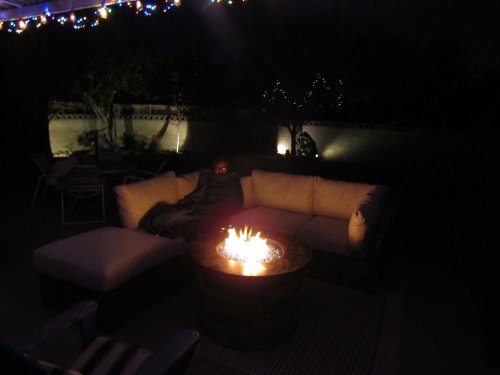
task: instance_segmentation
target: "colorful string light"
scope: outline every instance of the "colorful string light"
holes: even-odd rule
[[[69,25],[75,29],[82,29],[88,27],[95,27],[99,25],[100,21],[108,19],[114,6],[122,7],[124,4],[130,8],[135,8],[135,13],[139,15],[150,16],[159,11],[164,13],[181,6],[182,0],[161,0],[161,3],[143,3],[141,0],[127,1],[118,0],[116,3],[106,5],[103,1],[101,6],[94,11],[90,17],[87,11],[85,16],[79,16],[73,10],[67,13],[62,13],[58,15],[52,14],[48,8],[46,10],[44,14],[12,20],[0,20],[0,30],[5,30],[9,32],[20,34],[31,27],[40,28],[40,27],[54,22],[60,25]],[[236,0],[206,0],[212,3],[220,3],[232,5]],[[238,0],[243,4],[248,0]]]

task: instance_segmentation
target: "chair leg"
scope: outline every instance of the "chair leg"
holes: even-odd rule
[[[104,185],[101,185],[101,194],[102,212],[102,222],[105,223],[106,221],[106,205],[105,194],[105,190]]]
[[[37,180],[36,186],[33,197],[32,202],[32,207],[34,207],[37,199],[40,186],[43,176],[40,175]]]
[[[64,192],[61,192],[61,217],[62,225],[65,225],[65,215],[64,198]]]
[[[101,219],[97,218],[92,220],[83,220],[81,221],[69,219],[68,222],[65,213],[66,208],[65,205],[65,198],[64,192],[61,192],[61,217],[62,225],[75,224],[106,223],[106,203],[104,186],[101,186],[101,203],[102,207],[101,214]],[[72,203],[72,197],[67,197],[68,200],[67,205],[71,211],[69,212],[74,212],[75,205],[80,201],[79,198],[73,198],[74,206]]]

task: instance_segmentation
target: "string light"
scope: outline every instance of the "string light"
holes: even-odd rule
[[[125,3],[130,8],[135,8],[135,13],[147,16],[151,16],[161,8],[164,13],[182,5],[182,0],[156,0],[160,3],[154,3],[155,0],[148,0],[153,2],[144,4],[141,0],[135,0],[131,1],[123,0],[116,0],[112,5],[108,6],[104,3],[94,11],[94,17],[87,18],[86,16],[79,17],[73,10],[68,13],[62,13],[56,17],[52,13],[47,7],[42,14],[23,19],[5,20],[0,20],[0,30],[5,30],[8,32],[21,33],[31,27],[30,24],[37,28],[48,24],[52,22],[56,22],[60,25],[65,25],[69,24],[75,29],[82,29],[86,27],[95,27],[99,25],[99,20],[103,20],[108,19],[114,6],[122,7]],[[235,0],[204,0],[211,3],[232,5],[237,1]],[[248,0],[237,0],[242,3],[246,3]]]
[[[104,5],[100,8],[99,9],[99,16],[103,19],[107,19],[108,15],[108,11],[105,4],[102,4]]]
[[[27,21],[25,21],[21,19],[18,22],[18,28],[21,30],[25,30],[27,27]]]
[[[333,89],[327,84],[327,80],[322,76],[320,72],[317,72],[310,89],[309,89],[301,100],[297,99],[290,99],[286,92],[282,87],[280,79],[276,79],[270,92],[266,90],[262,93],[262,98],[270,104],[284,105],[299,110],[305,108],[309,103],[314,93],[320,89],[324,89],[326,91],[330,91]],[[340,78],[337,82],[337,88],[336,107],[339,108],[343,106],[343,97],[342,88],[343,82]]]

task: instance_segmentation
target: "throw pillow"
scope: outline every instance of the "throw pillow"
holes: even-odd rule
[[[371,230],[376,224],[383,206],[385,202],[387,194],[387,189],[385,186],[377,185],[367,192],[357,207],[352,213],[349,223],[348,230],[348,238],[350,249],[356,252],[360,252],[364,250],[364,245],[368,237],[371,234]]]
[[[366,220],[361,211],[356,209],[352,214],[349,222],[348,229],[348,237],[349,249],[355,253],[359,253],[363,251],[363,246],[366,234],[368,230]]]

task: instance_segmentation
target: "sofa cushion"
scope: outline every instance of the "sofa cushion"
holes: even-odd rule
[[[298,229],[311,219],[312,216],[268,207],[253,207],[244,210],[230,219],[230,225],[237,228],[244,228],[245,225],[254,230],[276,232],[293,236]]]
[[[40,273],[100,292],[110,291],[136,276],[185,252],[187,247],[184,243],[138,231],[115,227],[103,227],[50,243],[35,250],[34,255],[34,266]]]
[[[249,208],[254,206],[252,178],[251,176],[242,176],[244,177],[240,177],[240,182],[243,194],[243,208]]]
[[[361,202],[369,192],[377,188],[377,185],[334,180],[327,179],[316,176],[314,179],[314,194],[313,211],[315,215],[327,216],[342,219],[349,220],[353,212],[357,209]]]
[[[262,171],[255,169],[252,173],[252,177],[254,204],[260,206],[286,210],[303,214],[312,214],[313,203],[314,177]]]
[[[177,191],[175,173],[170,171],[146,180],[130,184],[119,185],[114,187],[120,216],[122,224],[125,228],[136,229],[145,213],[151,209],[156,203],[163,202],[169,204],[177,203]]]
[[[362,247],[369,236],[371,230],[376,224],[385,203],[387,194],[387,188],[384,186],[376,186],[367,193],[360,202],[357,208],[352,212],[349,223],[348,232],[348,237],[349,245],[352,251],[362,251]]]
[[[175,180],[177,187],[177,198],[180,199],[184,198],[185,196],[194,191],[198,183],[199,177],[199,171],[195,171],[190,173],[181,175],[176,177]]]
[[[296,238],[300,240],[310,247],[315,250],[353,257],[360,257],[359,252],[352,252],[349,246],[348,239],[348,227],[349,223],[347,220],[322,216],[316,216],[299,229],[296,234]]]

